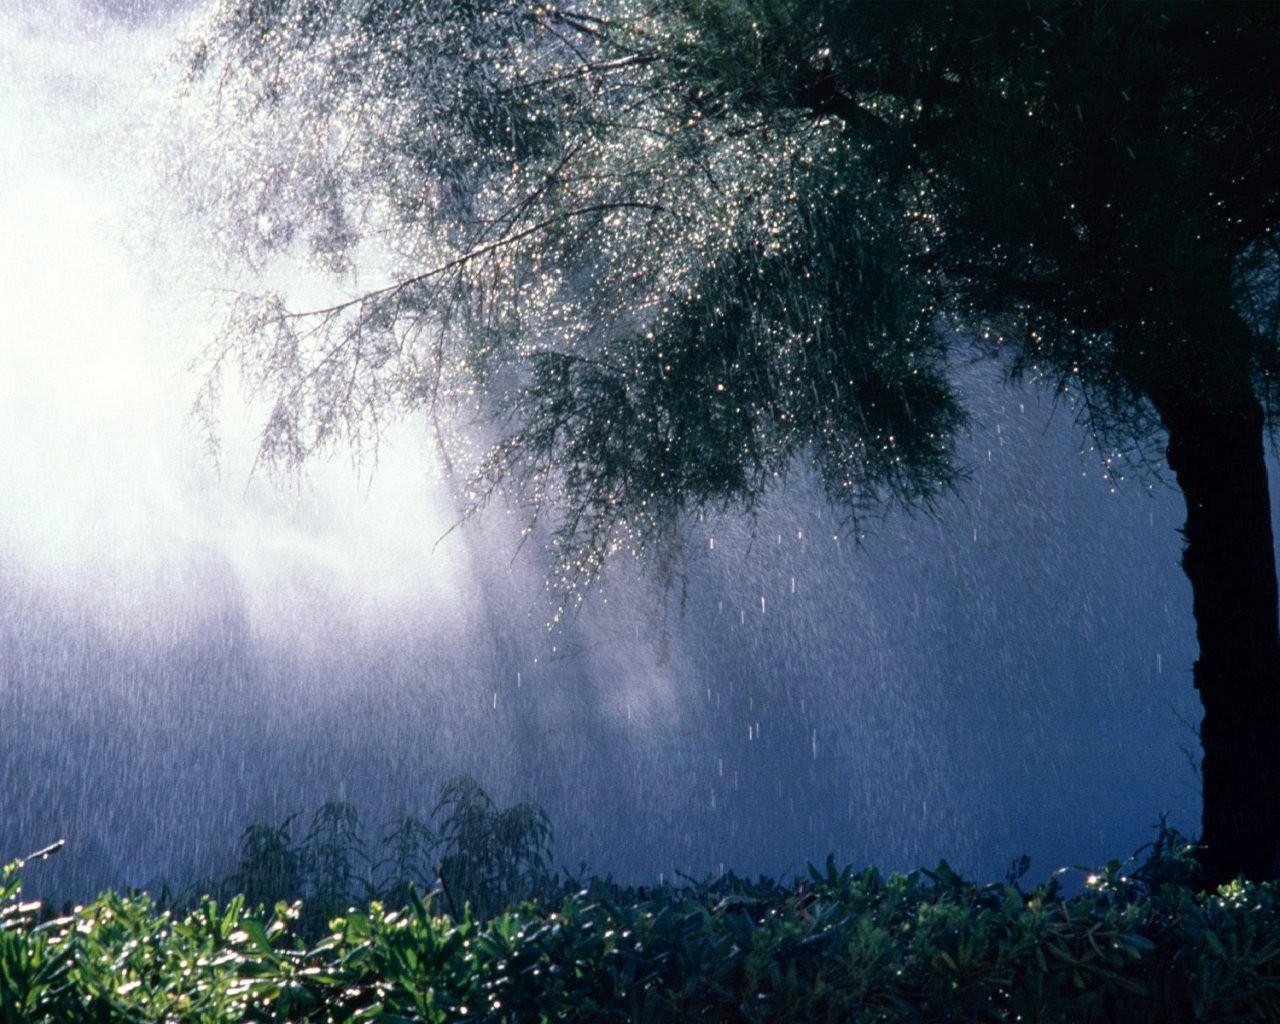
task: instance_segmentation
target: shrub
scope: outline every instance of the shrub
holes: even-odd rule
[[[0,888],[0,1015],[8,1022],[213,1022],[266,1021],[495,1022],[704,1021],[779,1022],[1037,1022],[1268,1021],[1280,1019],[1280,926],[1275,885],[1239,881],[1207,893],[1191,887],[1191,847],[1166,831],[1141,865],[1111,864],[1088,874],[1082,891],[1069,896],[1058,875],[1025,893],[1010,882],[979,886],[946,866],[890,877],[828,863],[790,885],[734,878],[678,887],[626,888],[595,878],[550,903],[518,903],[481,921],[469,907],[451,916],[411,886],[400,910],[376,900],[340,915],[312,939],[305,934],[299,904],[252,907],[244,898],[203,899],[182,913],[161,907],[145,894],[107,894],[64,917],[41,921],[37,905],[20,901],[19,861],[5,869]],[[469,823],[497,850],[501,815],[476,790],[458,787],[447,809],[469,808]],[[338,836],[354,823],[345,810],[332,807],[317,819]],[[421,853],[412,842],[401,853]]]

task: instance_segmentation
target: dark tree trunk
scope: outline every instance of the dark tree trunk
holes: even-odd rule
[[[1276,878],[1280,867],[1280,613],[1264,442],[1264,413],[1247,381],[1241,381],[1231,396],[1215,388],[1211,397],[1157,402],[1169,436],[1167,456],[1182,491],[1187,509],[1183,566],[1192,586],[1199,652],[1193,678],[1205,710],[1200,733],[1203,752],[1202,864],[1207,884],[1216,885],[1242,874],[1253,880]]]

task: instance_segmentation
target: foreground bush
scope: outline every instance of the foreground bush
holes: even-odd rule
[[[375,903],[334,920],[319,942],[304,942],[297,929],[298,905],[250,909],[239,896],[223,903],[207,900],[182,913],[160,908],[150,897],[107,894],[67,916],[41,921],[39,905],[18,902],[18,862],[6,869],[0,889],[0,1014],[5,1022],[468,1021],[1251,1021],[1280,1020],[1280,932],[1274,886],[1237,883],[1204,895],[1186,885],[1186,852],[1159,847],[1155,858],[1126,878],[1117,863],[1091,877],[1082,893],[1067,898],[1055,880],[1024,894],[1012,884],[977,886],[946,868],[890,877],[828,866],[791,887],[729,879],[683,889],[625,890],[596,881],[543,907],[526,902],[483,922],[445,917],[415,893],[399,911]]]

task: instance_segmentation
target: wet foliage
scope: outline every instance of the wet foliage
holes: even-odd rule
[[[1275,349],[1276,131],[1274,20],[1263,5],[1163,5],[1156,11],[1052,3],[1000,5],[598,1],[575,8],[510,0],[273,2],[222,0],[198,29],[182,57],[195,142],[178,158],[179,182],[231,258],[255,268],[284,253],[346,276],[344,297],[309,307],[276,290],[246,295],[209,358],[211,423],[222,371],[233,364],[269,406],[260,445],[268,462],[293,467],[341,440],[372,446],[389,418],[424,409],[439,435],[444,463],[465,466],[470,509],[500,492],[552,528],[558,591],[573,596],[615,551],[652,551],[678,522],[727,509],[749,512],[797,464],[816,470],[834,504],[855,517],[893,505],[928,506],[956,477],[951,441],[963,424],[948,365],[973,356],[972,338],[1071,399],[1106,455],[1159,466],[1163,418],[1185,401],[1213,405],[1244,389],[1270,395]]]
[[[299,904],[252,907],[242,896],[201,900],[186,911],[165,910],[145,894],[110,894],[52,920],[19,898],[21,861],[7,866],[0,884],[0,1014],[8,1021],[518,1021],[1035,1021],[1268,1020],[1280,1013],[1280,907],[1274,885],[1237,882],[1208,893],[1192,888],[1195,862],[1179,837],[1164,831],[1141,864],[1112,863],[1087,876],[1083,890],[1068,896],[1060,875],[1026,892],[1016,882],[976,885],[946,867],[894,876],[827,865],[788,885],[734,878],[680,887],[622,888],[600,879],[568,885],[560,896],[513,905],[487,919],[442,913],[433,895],[413,889],[399,910],[377,901],[333,917],[323,935],[309,940],[298,933]]]
[[[185,54],[188,102],[208,138],[182,154],[180,185],[235,261],[258,268],[282,252],[346,275],[344,297],[309,308],[281,292],[256,291],[239,302],[224,340],[210,350],[207,412],[212,423],[223,375],[234,368],[269,408],[260,441],[265,461],[292,468],[341,441],[368,448],[390,417],[423,411],[437,432],[444,465],[458,468],[469,510],[501,494],[547,528],[556,554],[554,589],[572,599],[615,552],[664,554],[674,525],[728,509],[750,512],[798,465],[818,474],[834,503],[854,518],[898,504],[927,507],[952,480],[951,441],[963,422],[934,323],[939,282],[920,259],[931,227],[877,194],[880,173],[861,138],[839,119],[799,110],[754,108],[710,87],[698,27],[676,5],[592,4],[580,9],[507,2],[262,4],[232,0],[218,5]]]

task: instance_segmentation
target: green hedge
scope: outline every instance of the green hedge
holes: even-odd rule
[[[472,1021],[1072,1021],[1280,1021],[1280,934],[1274,886],[1239,882],[1206,895],[1188,885],[1188,851],[1160,843],[1153,858],[1129,875],[1116,863],[1090,877],[1080,893],[1068,896],[1056,879],[1025,893],[1011,884],[978,886],[946,868],[894,876],[827,867],[790,886],[734,879],[679,889],[625,890],[597,880],[542,905],[524,903],[482,922],[435,913],[435,901],[414,895],[396,911],[377,903],[334,919],[320,941],[306,942],[297,928],[298,904],[252,909],[241,898],[202,901],[184,911],[162,908],[148,896],[107,894],[66,916],[42,920],[40,905],[19,901],[19,862],[6,868],[0,888],[0,1014],[5,1022]]]

